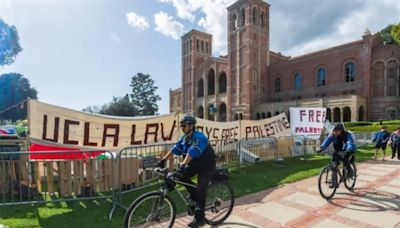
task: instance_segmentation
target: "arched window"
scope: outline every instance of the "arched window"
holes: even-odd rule
[[[333,121],[336,122],[341,122],[340,117],[340,113],[341,115],[340,110],[340,108],[337,108],[337,107],[333,109]]]
[[[271,112],[267,112],[267,118],[273,117],[272,116]]]
[[[350,122],[351,120],[351,112],[350,108],[346,106],[345,108],[344,106],[342,113],[343,111],[343,122]]]
[[[200,41],[198,40],[196,40],[197,46],[197,51],[201,50],[200,49]]]
[[[276,111],[274,115],[275,116],[279,115],[281,113],[278,111]]]
[[[219,93],[226,93],[227,85],[227,81],[226,74],[224,71],[220,73],[219,82]]]
[[[281,92],[281,81],[279,77],[275,79],[275,91],[276,93]]]
[[[243,7],[240,12],[241,12],[240,23],[241,26],[244,26],[245,24],[245,15],[246,17],[245,13],[245,9]]]
[[[197,110],[197,117],[200,118],[204,118],[204,110],[203,106],[199,106]]]
[[[204,52],[205,48],[204,50],[204,41],[202,39],[201,44],[201,52]]]
[[[253,24],[256,25],[257,25],[257,10],[254,6],[253,11]]]
[[[225,103],[221,103],[220,107],[219,108],[219,121],[224,122],[228,121],[227,120],[227,115],[226,111],[227,109]]]
[[[352,62],[348,62],[345,66],[345,70],[346,82],[351,82],[355,80],[355,76],[356,72],[355,64]]]
[[[264,17],[264,12],[261,12],[260,17],[260,24],[263,29],[265,25],[265,20],[264,22],[265,18],[264,20],[265,15]]]
[[[295,90],[298,91],[302,89],[302,77],[301,73],[297,72],[295,75]]]
[[[239,119],[239,117],[237,113],[235,113],[234,118],[235,121]]]
[[[214,95],[215,91],[215,76],[214,69],[210,69],[208,75],[208,95]]]
[[[204,83],[203,79],[200,79],[198,83],[198,87],[197,87],[198,89],[197,94],[198,96],[196,97],[203,97],[204,95]]]
[[[236,30],[237,26],[237,18],[236,14],[233,14],[232,16],[231,29],[232,31]]]
[[[322,68],[322,67],[318,69],[317,76],[317,85],[318,87],[323,86],[325,86],[326,82],[326,72],[325,68]]]
[[[257,113],[256,115],[256,119],[259,120],[261,118],[260,113]]]
[[[242,120],[243,118],[243,116],[241,112],[239,115],[239,119]]]

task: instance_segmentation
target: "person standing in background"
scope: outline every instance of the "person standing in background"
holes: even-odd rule
[[[375,142],[375,152],[374,159],[377,159],[377,154],[380,148],[383,152],[382,161],[385,159],[385,155],[388,139],[389,141],[389,133],[387,132],[387,128],[386,126],[382,126],[380,131],[376,133],[374,137],[373,142]]]
[[[391,146],[392,152],[391,160],[392,159],[395,157],[397,150],[397,157],[399,161],[400,159],[400,127],[399,127],[390,135],[388,143]]]

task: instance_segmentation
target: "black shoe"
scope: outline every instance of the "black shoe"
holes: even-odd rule
[[[199,219],[195,217],[192,222],[189,223],[188,226],[194,228],[195,228],[205,225],[205,219],[203,218],[204,219]]]

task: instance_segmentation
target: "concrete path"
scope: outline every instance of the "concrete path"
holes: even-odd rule
[[[332,228],[343,227],[393,227],[400,228],[400,161],[388,158],[386,161],[369,161],[357,165],[358,173],[357,181],[354,192],[349,192],[342,183],[331,201],[326,201],[320,196],[317,185],[317,177],[314,177],[236,199],[235,207],[231,215],[224,224],[218,226],[223,228],[234,227],[246,228],[263,227],[291,227],[295,228],[302,227]],[[173,227],[187,227],[187,224],[191,221],[192,217],[182,215],[176,221]]]

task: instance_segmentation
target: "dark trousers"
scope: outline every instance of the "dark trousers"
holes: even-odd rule
[[[392,158],[394,158],[396,154],[396,150],[397,152],[397,158],[400,159],[400,142],[398,143],[394,143],[391,145],[392,151]]]
[[[343,156],[345,157],[341,157],[339,154],[338,155],[336,151],[333,155],[333,161],[335,161],[336,165],[339,165],[339,162],[342,161],[343,161],[344,164],[346,168],[349,173],[352,171],[350,164],[350,160],[349,159],[352,154],[353,153],[348,153],[348,152]]]
[[[196,213],[195,211],[195,216],[199,218],[204,218],[204,214],[207,188],[212,176],[215,171],[215,163],[206,167],[199,167],[195,165],[190,166],[186,168],[181,179],[183,181],[192,184],[194,184],[191,179],[192,177],[196,175],[198,176],[197,185],[197,189],[189,186],[185,186],[189,193],[192,199],[196,201],[198,207]]]

